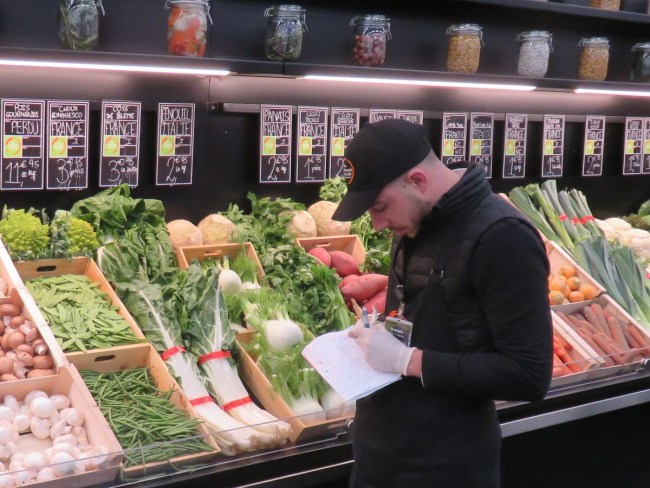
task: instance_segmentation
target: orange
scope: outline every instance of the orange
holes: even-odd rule
[[[584,294],[579,291],[573,291],[569,294],[568,298],[570,302],[578,302],[586,300]]]
[[[549,282],[549,291],[557,291],[561,292],[566,297],[571,291],[565,281],[557,277]]]
[[[582,293],[584,296],[586,300],[592,300],[596,297],[597,291],[592,285],[588,284],[584,284],[579,287],[578,291]]]
[[[564,303],[565,298],[564,294],[562,292],[555,290],[551,290],[548,296],[551,307],[552,306],[560,305]]]
[[[567,278],[569,278],[573,277],[577,275],[577,271],[575,267],[569,264],[560,267],[559,271],[558,269],[558,274]]]
[[[567,279],[567,284],[570,289],[570,290],[574,291],[578,290],[581,284],[581,279],[576,276]]]

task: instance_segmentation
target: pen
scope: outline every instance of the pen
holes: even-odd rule
[[[366,307],[363,307],[362,310],[362,317],[361,317],[364,328],[370,328],[370,324],[368,314]]]

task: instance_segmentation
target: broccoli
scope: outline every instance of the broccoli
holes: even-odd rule
[[[48,257],[50,249],[50,241],[49,226],[41,222],[40,218],[33,214],[33,210],[15,209],[7,210],[5,206],[3,213],[3,218],[0,222],[0,234],[12,258],[17,261],[38,259]]]
[[[68,212],[58,210],[50,226],[50,230],[53,246],[53,257],[60,258],[60,257],[91,256],[99,246],[96,234],[91,224],[78,218],[74,217]]]

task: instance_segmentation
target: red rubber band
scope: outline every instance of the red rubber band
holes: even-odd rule
[[[226,358],[230,358],[232,354],[228,351],[219,350],[221,351],[216,351],[200,356],[198,360],[198,364],[202,364],[211,360],[221,359]]]
[[[180,352],[185,352],[186,350],[184,347],[180,346],[175,346],[167,350],[162,353],[161,354],[162,359],[165,361],[175,354],[176,354]]]
[[[249,396],[227,403],[222,406],[223,410],[227,412],[233,409],[238,407],[252,402],[251,398]]]

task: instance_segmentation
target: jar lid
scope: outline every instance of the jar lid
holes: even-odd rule
[[[481,26],[477,24],[469,23],[464,23],[462,24],[453,24],[449,26],[446,32],[448,34],[455,33],[482,34]]]
[[[590,46],[605,47],[609,47],[609,43],[608,38],[604,37],[591,37],[587,38],[582,38],[579,42],[579,46]]]
[[[167,0],[166,3],[165,7],[168,8],[172,5],[179,4],[193,4],[208,7],[209,9],[209,0]]]
[[[551,39],[552,34],[547,31],[537,30],[527,31],[522,32],[517,36],[517,40],[524,40],[537,38],[547,40]]]
[[[639,51],[645,51],[650,50],[650,42],[646,42],[644,43],[640,43],[634,44],[632,48],[632,52]]]
[[[264,15],[266,17],[280,14],[299,15],[305,12],[305,11],[300,5],[286,4],[272,6],[266,9]]]
[[[364,15],[358,15],[353,18],[350,23],[351,27],[362,23],[381,24],[391,21],[389,17],[388,19],[385,15],[379,14],[368,14]]]

